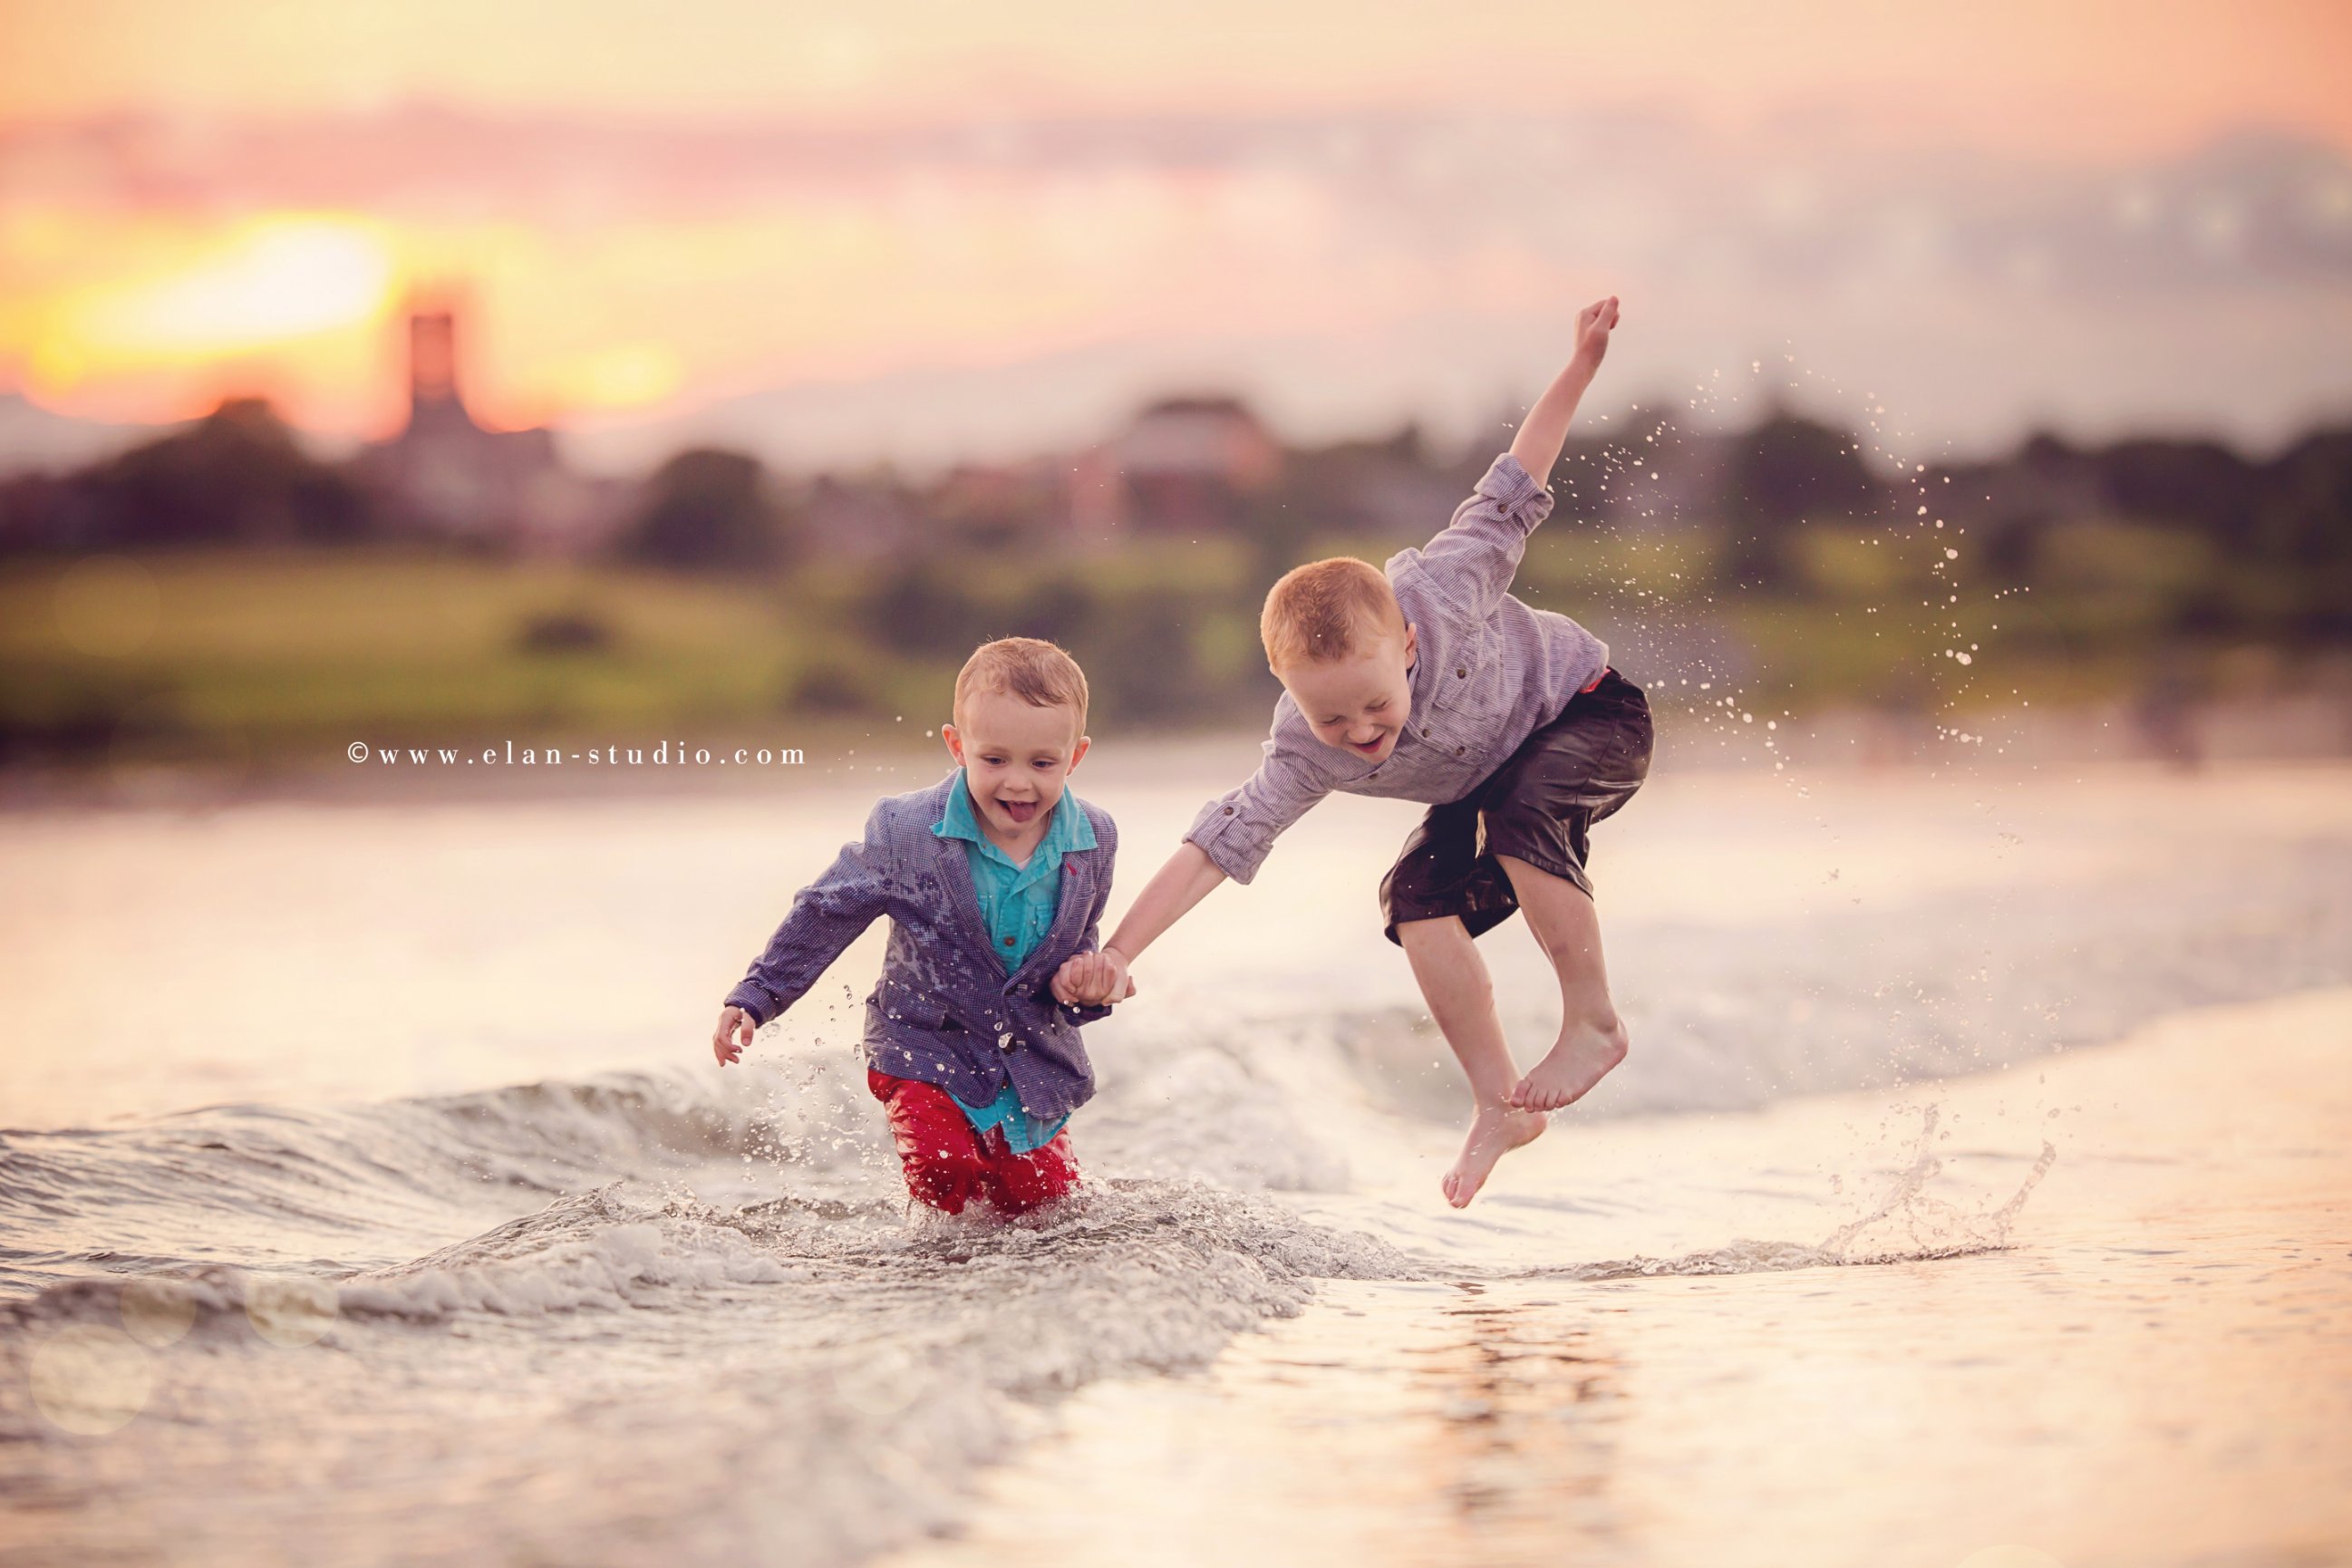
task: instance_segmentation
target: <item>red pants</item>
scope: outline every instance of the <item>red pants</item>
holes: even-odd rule
[[[1012,1152],[1000,1128],[981,1136],[947,1091],[929,1084],[868,1070],[869,1089],[886,1108],[909,1192],[916,1199],[950,1214],[960,1214],[969,1201],[983,1197],[1003,1214],[1021,1213],[1069,1193],[1079,1174],[1065,1131],[1034,1152]]]

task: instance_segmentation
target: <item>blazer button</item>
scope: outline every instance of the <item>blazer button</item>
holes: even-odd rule
[[[1456,746],[1454,754],[1458,756],[1465,754],[1467,746]]]
[[[1466,678],[1467,671],[1465,667],[1458,667],[1456,672],[1458,678]]]

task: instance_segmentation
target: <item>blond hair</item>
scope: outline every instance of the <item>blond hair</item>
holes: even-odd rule
[[[1088,686],[1082,669],[1067,652],[1050,641],[1015,636],[982,644],[966,661],[955,682],[952,712],[959,728],[965,724],[968,700],[982,690],[1014,696],[1035,707],[1069,706],[1075,710],[1077,733],[1084,734],[1088,703]]]
[[[1357,652],[1360,642],[1404,630],[1404,616],[1390,584],[1380,569],[1354,557],[1336,557],[1297,566],[1279,578],[1267,594],[1259,625],[1269,665],[1276,669],[1301,662],[1327,662],[1345,658]]]

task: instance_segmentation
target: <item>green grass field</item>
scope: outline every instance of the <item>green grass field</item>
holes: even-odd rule
[[[1149,543],[1107,557],[923,562],[920,589],[907,589],[905,565],[828,563],[772,578],[697,578],[606,565],[520,562],[411,551],[155,553],[81,560],[17,559],[0,566],[0,760],[118,761],[148,756],[299,758],[362,738],[383,743],[437,743],[513,736],[625,739],[793,724],[937,723],[963,653],[982,637],[1024,630],[1062,638],[1088,668],[1097,731],[1262,721],[1272,690],[1255,638],[1261,569],[1241,545]],[[1802,596],[1725,591],[1707,540],[1618,542],[1603,552],[1542,541],[1520,573],[1530,602],[1602,626],[1656,618],[1716,626],[1743,649],[1746,696],[1782,703],[1862,702],[1943,710],[2081,700],[2134,689],[2164,628],[2147,611],[2147,591],[2121,595],[2097,572],[2087,587],[1997,604],[1975,594],[1954,610],[1896,588],[1885,552],[1826,535],[1809,544]],[[2169,586],[2204,563],[2132,549],[2125,553]],[[1976,643],[1967,667],[1946,655]]]
[[[611,568],[503,563],[441,554],[236,554],[110,557],[97,569],[63,563],[18,563],[0,577],[0,724],[12,735],[73,748],[110,729],[121,742],[204,748],[204,737],[228,731],[262,752],[344,732],[435,740],[531,726],[577,732],[602,726],[651,727],[777,712],[790,705],[799,679],[829,641],[820,628],[785,614],[773,584],[699,581]]]
[[[1215,549],[1159,544],[1037,568],[1015,560],[931,563],[957,624],[943,628],[890,624],[887,565],[828,563],[770,578],[694,577],[608,565],[522,562],[410,551],[152,552],[89,560],[20,559],[0,565],[0,756],[71,761],[160,755],[299,756],[350,739],[435,743],[507,735],[646,735],[731,729],[783,716],[821,724],[944,717],[956,668],[977,638],[1019,630],[1057,606],[1072,645],[1086,647],[1101,719],[1184,710],[1163,688],[1192,681],[1210,702],[1264,675],[1255,638],[1255,602],[1235,608],[1250,569],[1246,551],[1231,543]],[[1264,712],[1255,694],[1235,711]]]

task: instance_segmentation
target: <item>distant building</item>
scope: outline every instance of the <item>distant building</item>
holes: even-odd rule
[[[1277,485],[1284,470],[1282,445],[1239,400],[1229,395],[1166,398],[1143,409],[1122,434],[1078,457],[1068,483],[1071,527],[1081,537],[1102,539],[1129,534],[1225,531],[1244,522],[1251,500]]]
[[[617,524],[627,486],[577,475],[563,466],[551,431],[543,427],[505,432],[484,429],[467,410],[458,382],[456,315],[445,309],[416,310],[409,319],[409,416],[405,427],[390,440],[366,447],[355,461],[358,473],[383,500],[396,527],[534,551],[578,554],[602,542]]]

